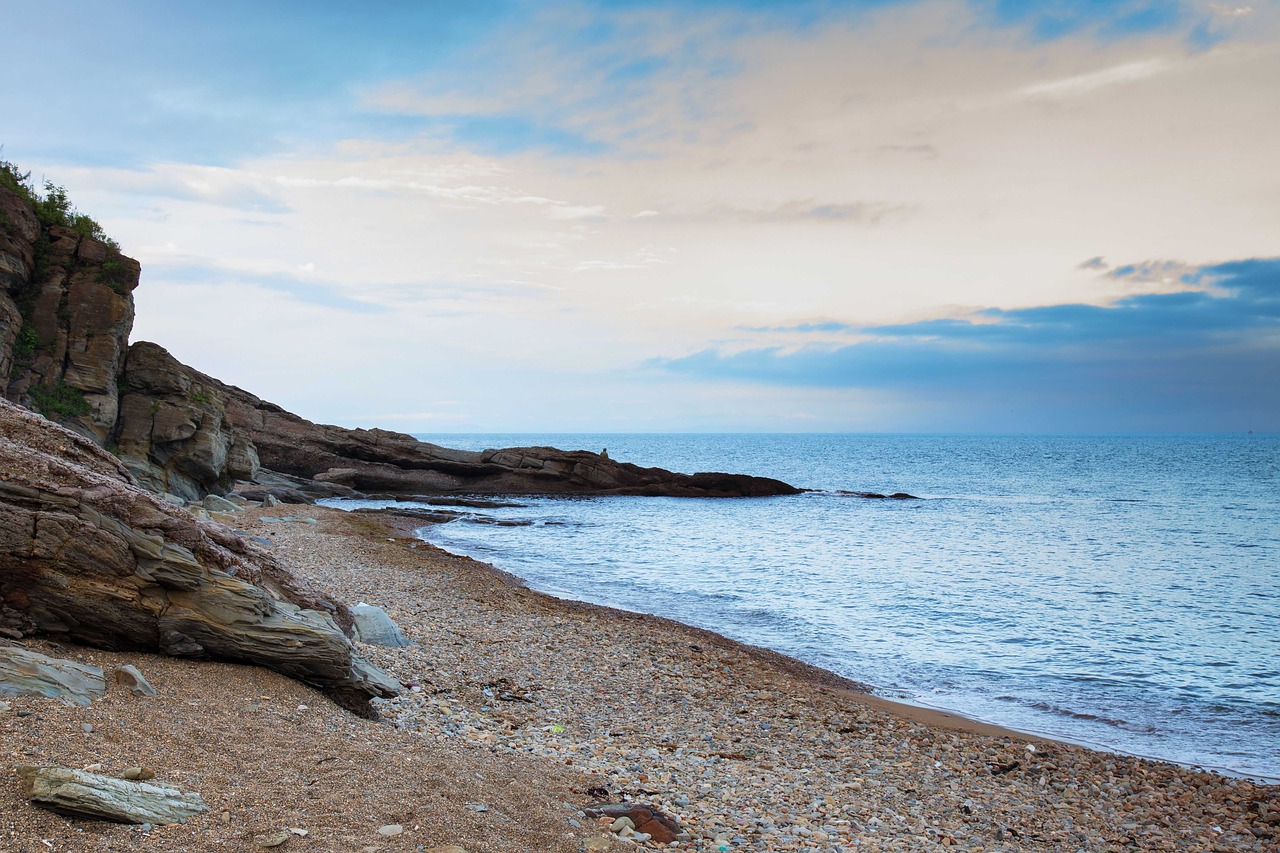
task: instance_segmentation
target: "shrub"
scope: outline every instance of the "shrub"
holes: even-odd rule
[[[68,385],[60,379],[53,387],[32,387],[30,391],[33,406],[36,411],[51,419],[64,419],[88,414],[92,410],[81,390]]]
[[[0,159],[0,184],[19,194],[32,205],[38,218],[43,225],[68,227],[84,237],[89,237],[102,241],[111,249],[118,252],[120,248],[118,242],[106,235],[99,223],[89,216],[77,210],[71,202],[64,187],[58,186],[47,179],[44,183],[44,194],[39,193],[32,184],[29,172],[22,172],[14,163]]]

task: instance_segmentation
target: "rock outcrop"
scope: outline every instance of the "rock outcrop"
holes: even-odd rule
[[[26,199],[0,185],[0,344],[0,383],[5,385],[4,397],[36,409],[104,445],[115,424],[118,410],[117,382],[135,315],[131,292],[138,286],[141,265],[103,242],[63,226],[42,226]]]
[[[739,497],[792,494],[802,491],[778,480],[725,473],[680,474],[657,468],[644,468],[589,451],[564,451],[546,446],[479,451],[455,450],[419,441],[408,435],[379,429],[349,429],[335,426],[317,425],[238,388],[223,385],[228,421],[252,440],[264,469],[331,485],[342,484],[366,493],[421,494],[461,493],[482,494],[610,494],[706,497]]]
[[[253,481],[259,466],[257,451],[251,439],[226,421],[227,408],[221,383],[182,364],[161,347],[145,341],[129,346],[120,383],[119,419],[113,434],[122,461],[141,485],[153,491],[172,494],[194,502],[211,493],[222,494],[232,489],[236,481]]]
[[[269,553],[220,526],[198,522],[191,515],[134,485],[122,464],[91,441],[12,404],[0,400],[0,616],[0,631],[13,638],[35,633],[113,649],[141,649],[188,657],[211,657],[260,664],[325,689],[349,706],[358,707],[370,697],[395,695],[400,685],[362,659],[343,632],[351,627],[350,611],[282,570]]]

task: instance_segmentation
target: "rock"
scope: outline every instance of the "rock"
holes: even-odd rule
[[[357,710],[369,697],[396,695],[399,684],[361,658],[337,622],[350,628],[350,611],[286,572],[267,551],[219,527],[199,524],[188,514],[133,485],[118,460],[88,440],[4,401],[0,401],[0,470],[7,472],[0,484],[0,627],[26,634],[43,634],[112,649],[137,649],[187,657],[210,657],[260,664],[319,687]]]
[[[15,646],[0,646],[0,695],[36,695],[58,699],[67,704],[85,706],[106,693],[106,687],[103,669],[50,657]]]
[[[117,419],[119,396],[117,383],[135,314],[131,292],[137,285],[141,266],[98,240],[61,226],[43,226],[26,200],[8,188],[0,187],[0,389],[6,398],[44,410],[49,417],[104,444]],[[13,347],[23,328],[29,336],[29,349],[16,360]]]
[[[352,468],[332,468],[327,471],[315,475],[312,479],[318,482],[334,483],[346,486],[352,486],[358,473],[356,469]]]
[[[361,602],[352,608],[355,638],[361,642],[394,648],[406,647],[412,645],[402,635],[397,625],[382,608]]]
[[[269,508],[277,506],[280,504],[280,500],[272,494],[268,493],[262,496],[261,503],[264,508]]]
[[[388,837],[400,836],[404,831],[402,826],[398,824],[389,824],[381,827],[377,830],[378,834]]]
[[[678,822],[655,806],[632,803],[618,803],[591,806],[584,808],[584,815],[593,818],[614,818],[610,828],[613,832],[621,832],[613,827],[628,826],[636,832],[645,834],[660,844],[667,844],[675,840],[682,830]]]
[[[256,845],[263,848],[272,848],[281,846],[288,842],[291,836],[290,831],[282,831],[258,836],[254,839]]]
[[[204,497],[202,504],[206,510],[218,512],[235,512],[241,509],[241,505],[219,496],[211,494]]]
[[[0,701],[0,713],[8,712],[11,708],[10,704],[4,701]]]
[[[451,845],[436,846],[425,851],[425,853],[470,853],[466,849],[460,846],[449,844]]]
[[[209,810],[198,793],[188,793],[166,785],[122,780],[104,775],[55,766],[40,767],[24,766],[18,768],[24,795],[38,805],[65,815],[135,824],[165,824],[181,822]]]
[[[621,816],[613,821],[609,828],[613,833],[620,833],[626,830],[630,830],[635,828],[634,822],[627,816]]]
[[[139,766],[128,768],[121,773],[121,778],[132,781],[145,781],[155,778],[155,773],[151,769]]]
[[[129,690],[134,696],[149,697],[159,695],[156,690],[134,665],[129,664],[117,668],[114,673],[115,682]]]
[[[129,347],[125,361],[118,420],[115,431],[122,460],[140,483],[151,490],[171,492],[191,501],[200,501],[212,492],[225,493],[239,480],[250,480],[258,471],[257,453],[249,437],[226,422],[222,384],[179,362],[163,348],[148,342],[138,342]],[[208,509],[231,512],[220,499],[204,505]]]
[[[656,468],[643,468],[583,450],[566,451],[548,447],[509,448],[504,450],[460,451],[421,442],[408,435],[379,429],[365,430],[315,424],[238,388],[222,385],[220,391],[227,404],[226,421],[248,437],[257,450],[261,464],[258,480],[263,481],[264,471],[315,483],[318,476],[333,481],[332,472],[340,472],[341,483],[365,493],[385,493],[394,495],[469,494],[611,494],[695,496],[703,497],[793,494],[802,491],[778,480],[723,473],[680,474]]]

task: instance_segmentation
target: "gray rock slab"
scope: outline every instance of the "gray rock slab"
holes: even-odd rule
[[[355,635],[360,642],[394,648],[406,647],[412,644],[403,637],[398,627],[387,613],[382,608],[362,602],[352,608]]]
[[[134,824],[163,824],[178,823],[207,811],[208,807],[198,793],[188,793],[167,785],[151,782],[129,781],[91,772],[56,766],[23,766],[16,769],[21,778],[24,795],[34,803],[50,810],[70,816]]]
[[[36,695],[58,699],[69,704],[85,706],[105,694],[106,686],[103,669],[61,659],[53,658],[16,646],[0,646],[0,695]]]

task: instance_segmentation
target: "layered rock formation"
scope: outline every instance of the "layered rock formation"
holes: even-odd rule
[[[188,500],[198,500],[210,493],[223,494],[232,489],[236,481],[252,481],[258,473],[259,459],[252,439],[226,421],[227,405],[221,383],[178,362],[163,347],[143,341],[129,347],[120,384],[119,419],[113,434],[122,461],[141,485],[153,491],[173,494]]]
[[[562,451],[548,446],[479,451],[453,450],[417,440],[408,435],[379,429],[366,430],[317,425],[238,388],[223,385],[221,389],[227,402],[227,421],[251,439],[264,468],[297,477],[350,487],[365,493],[423,494],[438,493],[517,494],[605,494],[734,497],[792,494],[801,491],[785,483],[766,478],[720,473],[679,474],[658,468],[644,468],[587,451]]]
[[[0,384],[5,384],[5,397],[43,412],[103,445],[116,424],[118,409],[117,383],[134,317],[132,291],[138,284],[141,266],[104,243],[63,226],[42,226],[27,201],[8,188],[0,187],[0,342]]]
[[[213,657],[261,664],[325,689],[349,705],[358,706],[370,697],[395,695],[399,685],[362,659],[342,631],[351,627],[350,611],[284,571],[269,553],[220,526],[200,523],[186,512],[137,487],[118,460],[87,439],[5,401],[0,401],[0,588],[0,633],[15,639],[36,633],[113,649],[142,649],[189,657]]]

